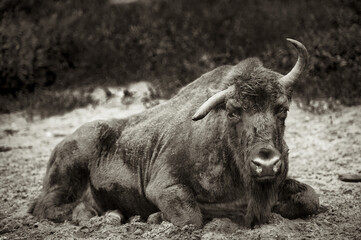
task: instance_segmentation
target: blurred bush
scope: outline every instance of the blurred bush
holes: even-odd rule
[[[0,103],[1,101],[0,110],[1,113],[8,113],[16,111],[20,109],[24,109],[27,120],[33,120],[33,117],[38,116],[42,118],[49,117],[55,115],[60,115],[78,108],[85,107],[89,105],[93,106],[93,107],[99,104],[99,100],[94,98],[91,93],[91,89],[81,90],[53,90],[43,89],[41,90],[36,90],[32,93],[24,93],[22,92],[18,93],[16,97],[11,96],[0,96]]]
[[[0,57],[1,99],[11,98],[17,101],[19,97],[44,90],[77,88],[92,85],[119,85],[131,81],[148,80],[161,90],[163,97],[170,97],[180,87],[185,85],[207,71],[222,64],[234,64],[246,57],[259,56],[266,66],[286,74],[296,61],[296,52],[284,41],[287,36],[305,43],[311,57],[309,74],[301,81],[297,83],[295,90],[297,96],[306,104],[315,99],[333,99],[347,105],[361,104],[360,64],[361,48],[359,42],[361,38],[360,18],[361,2],[356,0],[285,1],[281,0],[245,0],[241,1],[225,0],[194,1],[190,0],[167,0],[137,1],[126,4],[115,4],[123,1],[87,0],[1,0],[0,5]],[[25,103],[16,105],[20,109],[26,107]],[[10,111],[4,105],[0,111]]]

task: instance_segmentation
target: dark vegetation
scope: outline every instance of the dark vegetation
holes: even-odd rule
[[[309,51],[311,57],[309,73],[298,83],[295,89],[296,96],[308,106],[313,99],[327,99],[340,102],[345,105],[361,104],[361,83],[360,78],[361,46],[359,42],[361,38],[360,18],[361,2],[357,0],[321,0],[317,1],[251,0],[236,1],[228,0],[201,1],[185,0],[167,0],[137,1],[126,4],[111,4],[104,0],[0,0],[0,80],[0,112],[10,112],[23,109],[52,109],[48,113],[43,111],[44,116],[63,112],[95,102],[81,91],[75,95],[68,89],[82,89],[86,86],[108,86],[143,80],[151,81],[160,90],[163,97],[170,97],[178,89],[214,67],[225,64],[234,64],[246,57],[258,56],[266,66],[285,74],[296,61],[296,54],[284,39],[288,37],[296,39],[305,44]]]

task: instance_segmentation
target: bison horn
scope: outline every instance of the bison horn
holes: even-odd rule
[[[192,120],[196,121],[201,119],[207,115],[214,107],[221,103],[225,101],[226,97],[230,91],[234,88],[230,87],[217,93],[211,97],[205,102],[201,105],[194,115],[193,114]]]
[[[293,85],[296,80],[297,80],[304,71],[308,63],[308,60],[309,56],[307,50],[303,44],[295,40],[288,38],[286,39],[293,44],[296,48],[298,52],[298,59],[294,67],[293,68],[288,74],[284,76],[279,80],[281,84],[287,88]]]

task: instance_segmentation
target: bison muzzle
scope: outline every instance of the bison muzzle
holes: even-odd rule
[[[51,154],[43,184],[43,191],[30,207],[29,212],[39,218],[45,218],[60,222],[66,220],[77,222],[111,211],[118,211],[126,218],[136,214],[145,219],[160,211],[163,220],[167,220],[178,226],[193,224],[199,227],[207,220],[217,217],[227,217],[243,225],[250,227],[267,221],[272,210],[285,217],[294,218],[316,213],[319,205],[318,197],[312,187],[287,177],[288,167],[288,148],[284,140],[285,121],[291,100],[292,87],[304,72],[307,65],[308,55],[306,48],[296,40],[288,39],[297,49],[298,59],[292,70],[284,76],[262,66],[261,62],[255,58],[247,59],[234,66],[222,66],[202,76],[182,89],[177,95],[165,103],[125,119],[113,119],[106,121],[97,121],[85,124],[57,145]]]

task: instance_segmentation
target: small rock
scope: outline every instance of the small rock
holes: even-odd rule
[[[53,137],[64,137],[68,135],[69,134],[63,133],[53,133],[53,135],[52,133]]]
[[[19,132],[19,130],[11,129],[4,129],[4,133],[8,136],[11,136],[18,132]]]
[[[240,227],[239,225],[231,221],[230,219],[226,218],[214,218],[211,222],[207,223],[203,228],[204,231],[217,232],[227,233],[231,233],[237,231]]]
[[[10,147],[4,146],[0,146],[0,152],[6,152],[12,150],[12,148]]]
[[[79,238],[87,238],[90,233],[90,229],[88,227],[84,226],[83,226],[73,233],[74,237]]]
[[[182,231],[186,231],[191,232],[195,230],[196,228],[196,226],[192,224],[188,224],[190,225],[186,225],[181,228]]]
[[[352,190],[350,189],[346,189],[348,190],[344,190],[343,193],[344,194],[352,194]]]
[[[101,223],[104,222],[105,216],[96,216],[92,217],[89,221],[89,224],[92,225],[96,225]]]
[[[141,235],[143,232],[143,230],[139,228],[136,230],[135,229],[134,235]]]
[[[141,222],[141,217],[138,215],[131,217],[129,221],[131,223]]]
[[[162,221],[161,225],[165,227],[174,227],[174,225],[170,222],[166,221]]]
[[[346,182],[361,182],[361,174],[340,174],[339,177],[340,180]]]
[[[111,212],[107,212],[105,216],[105,219],[108,224],[115,225],[120,225],[122,221],[124,218],[122,214],[118,211],[109,211]]]

